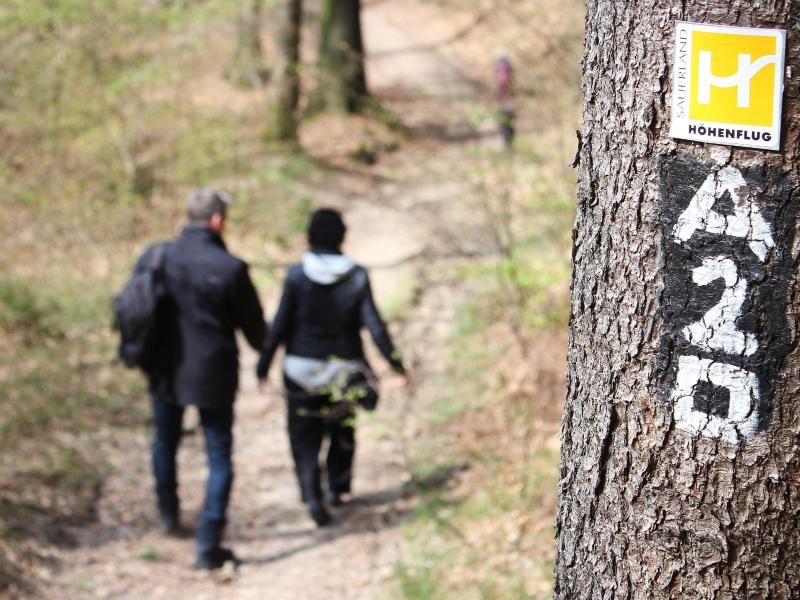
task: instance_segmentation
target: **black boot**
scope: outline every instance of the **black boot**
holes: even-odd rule
[[[322,503],[318,501],[309,503],[309,512],[311,517],[317,525],[319,527],[323,527],[329,524],[331,520],[331,516]]]
[[[159,524],[161,532],[167,535],[175,535],[179,532],[181,528],[179,516],[173,513],[165,513],[161,512],[159,519]]]
[[[235,555],[231,549],[220,547],[219,546],[214,548],[198,553],[194,564],[194,568],[200,570],[213,570],[221,568],[226,562],[232,562],[236,568],[242,563]]]

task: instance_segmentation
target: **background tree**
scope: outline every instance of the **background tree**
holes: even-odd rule
[[[301,28],[302,20],[302,0],[285,0],[279,31],[279,53],[272,77],[272,87],[268,110],[268,123],[266,135],[267,139],[280,140],[290,140],[296,138],[297,128],[296,114],[300,95],[300,81],[299,77]]]
[[[772,153],[679,141],[668,137],[675,20],[757,27],[777,27],[788,31],[787,64],[795,71],[800,60],[797,32],[800,3],[796,0],[753,3],[746,0],[636,1],[588,0],[583,85],[585,104],[581,137],[578,206],[573,238],[573,266],[567,395],[562,430],[562,458],[557,528],[556,597],[565,600],[593,598],[800,598],[800,393],[797,322],[800,293],[793,249],[800,181],[800,91],[796,77],[785,78],[783,151]],[[731,335],[754,346],[730,357],[704,337],[687,343],[685,332],[728,293],[741,295],[740,317],[727,321]],[[677,219],[703,185],[709,185],[721,223],[743,218],[748,225],[748,240],[714,232],[706,220],[688,242],[676,238]],[[754,239],[756,210],[761,213],[771,233]],[[688,364],[697,377],[682,380],[675,374]],[[705,268],[731,274],[704,278]]]
[[[319,59],[319,74],[314,108],[343,112],[356,112],[360,110],[368,93],[364,65],[364,50],[360,17],[360,0],[325,0],[322,13],[321,33]]]
[[[242,0],[242,6],[237,25],[237,33],[236,46],[229,66],[226,71],[226,78],[235,85],[242,87],[260,88],[268,78],[268,71],[264,65],[263,51],[260,39],[260,22],[265,0]]]

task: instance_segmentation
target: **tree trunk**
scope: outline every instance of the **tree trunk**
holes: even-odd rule
[[[578,207],[574,232],[568,383],[562,434],[562,453],[557,524],[556,598],[564,600],[653,598],[732,599],[800,598],[800,374],[797,339],[800,296],[795,238],[800,197],[800,106],[798,24],[800,0],[630,0],[588,0],[583,85],[585,104],[581,136]],[[765,152],[671,139],[669,133],[675,20],[788,30],[782,151]],[[712,208],[699,217],[698,204],[711,198]]]
[[[268,71],[264,65],[263,51],[260,39],[260,21],[264,0],[244,0],[237,25],[237,38],[236,47],[229,66],[226,71],[226,78],[236,86],[247,88],[261,88],[268,78]]]
[[[268,110],[268,124],[265,136],[268,140],[292,140],[296,138],[297,132],[296,113],[300,95],[300,81],[299,77],[302,12],[302,0],[285,0],[279,35],[279,55],[272,77],[272,87]]]
[[[314,108],[342,112],[359,112],[367,96],[367,88],[364,63],[364,51],[360,17],[360,0],[325,0],[322,16],[322,25],[319,60],[319,76]]]

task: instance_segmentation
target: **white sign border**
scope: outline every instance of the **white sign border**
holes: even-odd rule
[[[778,151],[781,143],[783,92],[785,72],[786,31],[781,29],[729,26],[689,22],[676,20],[674,37],[673,72],[671,114],[669,135],[674,138],[684,139],[706,143]],[[683,97],[679,96],[681,73],[679,65],[682,46],[679,37],[682,30],[718,33],[723,32],[738,34],[775,37],[777,42],[777,58],[775,83],[775,97],[779,100],[774,104],[773,119],[774,126],[767,128],[757,128],[770,133],[772,139],[768,142],[724,138],[689,132],[689,125],[708,127],[709,123],[694,121],[688,117],[689,95],[691,91],[691,56],[691,36],[687,37],[685,44],[686,63],[684,76],[688,93]],[[733,128],[743,131],[751,127],[742,125],[718,123],[710,123],[712,127],[728,129]],[[681,115],[680,100],[685,101],[684,114]]]

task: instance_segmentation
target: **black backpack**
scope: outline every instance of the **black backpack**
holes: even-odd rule
[[[157,323],[159,311],[167,295],[163,272],[164,257],[168,244],[162,243],[153,248],[146,264],[137,268],[125,284],[121,291],[113,300],[114,328],[120,332],[121,339],[118,354],[123,363],[129,368],[139,368],[146,372],[151,372],[158,363],[157,340]]]

